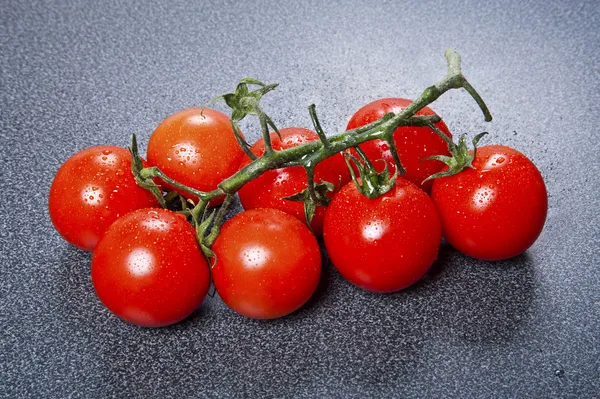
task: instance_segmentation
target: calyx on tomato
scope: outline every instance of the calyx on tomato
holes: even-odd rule
[[[325,206],[329,205],[330,199],[326,194],[336,190],[335,185],[327,181],[322,180],[319,184],[314,185],[312,192],[310,188],[308,187],[302,191],[291,196],[283,198],[286,200],[293,201],[300,201],[304,203],[304,212],[307,225],[312,232],[311,223],[314,216],[317,206]],[[307,171],[308,175],[313,172]]]
[[[425,179],[422,183],[433,179],[455,175],[459,173],[466,168],[474,168],[472,163],[475,158],[477,150],[477,145],[482,138],[489,133],[485,132],[480,133],[472,139],[473,150],[471,154],[469,151],[466,140],[466,134],[461,135],[457,144],[453,142],[450,138],[432,124],[428,126],[440,137],[447,143],[451,156],[439,155],[433,155],[422,159],[425,160],[437,160],[442,162],[448,166],[448,169],[442,171],[434,174]]]
[[[244,153],[254,161],[257,157],[250,150],[250,146],[240,133],[238,123],[248,115],[255,115],[258,117],[264,137],[264,131],[268,137],[269,126],[280,137],[279,131],[273,121],[262,109],[259,104],[260,99],[267,93],[275,89],[280,84],[265,84],[258,80],[253,78],[248,77],[240,80],[234,92],[220,95],[210,100],[206,105],[207,106],[221,99],[232,109],[231,121],[235,136]],[[267,146],[267,139],[265,142],[265,152],[272,151],[270,140]],[[248,84],[260,86],[257,90],[249,91]]]
[[[359,192],[366,197],[370,199],[378,198],[389,191],[395,186],[398,174],[398,170],[391,176],[386,160],[381,159],[377,161],[384,162],[385,166],[382,172],[378,172],[361,148],[357,146],[353,147],[360,157],[360,160],[348,152],[344,153],[346,163],[350,171],[351,177]],[[350,161],[352,161],[358,171],[359,176],[357,177]]]

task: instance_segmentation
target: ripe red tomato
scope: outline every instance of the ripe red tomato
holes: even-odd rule
[[[423,158],[433,155],[449,155],[447,144],[430,129],[426,127],[401,126],[394,131],[394,141],[402,164],[406,171],[403,177],[429,192],[433,183],[429,181],[422,185],[422,183],[427,177],[442,170],[445,165],[437,160],[429,160],[420,162]],[[384,98],[365,105],[354,114],[347,126],[348,130],[360,127],[378,120],[388,113],[398,113],[411,104],[411,100],[400,98]],[[371,161],[385,159],[393,174],[395,166],[388,143],[382,140],[373,140],[359,145]],[[435,126],[451,138],[452,136],[444,122],[440,121]],[[425,107],[415,115],[436,115],[434,111],[429,108]],[[383,162],[375,162],[374,165],[378,171],[382,171],[384,167]]]
[[[541,174],[532,162],[523,154],[509,147],[498,145],[489,145],[477,149],[473,163],[474,169],[467,168],[456,175],[435,179],[431,196],[438,209],[442,223],[443,235],[450,244],[461,252],[472,257],[484,260],[499,260],[513,257],[527,250],[535,241],[543,229],[547,213],[547,191]]]
[[[160,123],[150,138],[147,151],[148,163],[159,168],[169,177],[189,187],[203,191],[213,191],[221,181],[229,177],[237,171],[243,152],[236,140],[229,117],[221,112],[211,109],[191,108],[173,114]],[[213,206],[222,203],[223,196],[210,201]],[[189,199],[198,200],[183,192],[177,190]],[[176,189],[167,184],[163,184],[170,189]]]
[[[117,220],[109,229],[96,248],[92,260],[92,281],[98,297],[108,309],[122,319],[141,326],[150,327],[159,327],[173,324],[187,317],[201,304],[209,288],[210,276],[208,265],[197,244],[195,231],[185,219],[168,210],[147,208],[134,211]]]
[[[428,270],[437,257],[441,236],[440,221],[434,205],[426,193],[413,184],[398,177],[395,187],[378,198],[369,199],[361,194],[354,183],[350,183],[343,187],[330,204],[326,213],[324,227],[324,241],[332,263],[346,279],[364,289],[376,292],[393,292],[406,288],[420,279]]]
[[[303,202],[283,199],[306,189],[307,183],[307,176],[303,167],[295,166],[268,171],[256,179],[248,183],[238,191],[243,208],[247,210],[258,208],[272,208],[280,210],[294,216],[305,223],[305,219]],[[332,183],[336,186],[350,181],[349,171],[341,154],[336,154],[317,165],[315,169],[315,185],[322,180]],[[276,150],[282,150],[320,139],[316,132],[302,128],[285,128],[280,130],[281,140],[275,133],[271,134],[272,147]],[[314,233],[318,235],[322,234],[322,227],[326,207],[318,206],[311,222],[311,227]],[[260,157],[264,152],[264,142],[262,138],[252,146],[251,152]],[[245,155],[241,167],[251,162],[250,158]],[[332,197],[334,193],[329,191],[328,197]]]
[[[321,268],[321,258],[318,243],[307,227],[295,218],[283,212],[273,209],[262,208],[247,211],[237,215],[224,224],[212,248],[218,259],[212,271],[214,283],[218,293],[226,304],[235,311],[247,317],[259,319],[270,319],[284,316],[300,308],[313,294],[319,281]]]
[[[119,217],[135,209],[159,206],[158,202],[152,194],[137,185],[131,171],[131,154],[125,149],[113,146],[99,146],[83,150],[69,158],[59,169],[53,181],[49,195],[49,209],[50,217],[56,229],[67,241],[83,250],[92,251],[111,224]]]

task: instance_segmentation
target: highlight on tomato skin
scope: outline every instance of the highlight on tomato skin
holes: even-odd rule
[[[178,322],[189,316],[204,300],[210,284],[210,274],[208,264],[197,243],[195,231],[186,219],[168,210],[155,208],[147,208],[131,212],[117,220],[110,228],[99,243],[93,255],[91,271],[93,286],[100,300],[110,311],[123,320],[144,327],[164,327]]]
[[[268,171],[242,187],[238,192],[241,203],[245,210],[260,208],[272,208],[280,210],[294,216],[301,221],[306,222],[303,202],[284,199],[305,190],[308,182],[305,169],[301,166],[293,166]],[[322,180],[334,184],[338,189],[350,180],[350,173],[341,154],[337,154],[319,163],[315,169],[315,184],[319,184]],[[292,127],[280,129],[281,141],[276,133],[270,134],[273,150],[281,150],[290,148],[310,142],[319,140],[318,134],[308,129]],[[326,206],[318,206],[311,222],[311,228],[315,235],[321,235]],[[253,154],[260,157],[264,152],[264,142],[261,137],[251,148]],[[240,168],[251,162],[250,158],[244,155],[241,163]],[[328,197],[332,198],[335,192],[329,192]]]
[[[547,190],[541,174],[535,165],[525,155],[510,147],[501,145],[487,145],[478,148],[473,163],[474,169],[467,168],[453,176],[443,177],[434,180],[431,196],[439,212],[442,223],[443,235],[452,246],[462,253],[477,259],[490,261],[508,259],[525,252],[537,239],[541,233],[547,216],[548,202]]]
[[[282,317],[295,311],[305,304],[313,294],[319,282],[321,271],[321,255],[317,240],[306,226],[293,216],[275,209],[260,208],[243,212],[235,216],[224,224],[213,246],[218,261],[212,270],[213,280],[219,296],[231,309],[244,316],[257,319],[272,319]]]
[[[158,201],[152,194],[137,185],[131,171],[131,156],[128,150],[115,146],[98,146],[82,150],[72,156],[61,166],[53,180],[49,194],[49,215],[55,228],[65,240],[83,250],[92,251],[112,223],[118,218],[135,209],[159,206]]]
[[[244,154],[235,137],[229,116],[216,110],[205,108],[191,108],[174,113],[161,122],[151,136],[148,144],[147,155],[148,163],[152,166],[156,166],[171,178],[184,185],[202,191],[213,191],[220,182],[237,172],[241,158]],[[197,201],[188,194],[168,184],[162,183],[168,189],[178,191],[187,198]],[[210,202],[211,207],[223,203],[224,197],[217,197]]]
[[[421,183],[428,177],[442,170],[445,165],[439,161],[433,160],[422,161],[423,158],[434,155],[449,155],[447,144],[427,127],[401,126],[394,131],[394,141],[402,164],[407,173],[402,176],[427,192],[431,191],[432,181]],[[347,126],[347,130],[354,129],[379,120],[386,114],[391,112],[397,114],[410,105],[413,101],[402,98],[384,98],[372,102],[360,108],[352,117]],[[396,169],[388,143],[382,140],[372,140],[359,145],[380,172],[386,164],[377,161],[384,158],[393,174]],[[452,139],[450,131],[444,122],[440,121],[434,125]],[[415,114],[419,116],[437,115],[431,108],[426,107]]]
[[[441,239],[441,228],[438,213],[433,203],[427,194],[412,183],[399,177],[395,185],[390,191],[375,199],[370,199],[362,195],[353,182],[349,183],[338,192],[327,209],[324,226],[324,240],[331,262],[344,278],[354,284],[368,291],[384,293],[394,292],[407,288],[419,280],[429,269],[437,257]]]

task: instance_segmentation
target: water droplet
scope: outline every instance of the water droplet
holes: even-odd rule
[[[556,369],[555,371],[555,375],[558,377],[563,377],[564,375],[564,371],[561,369]]]
[[[106,161],[108,158],[105,156],[104,155],[101,159],[104,161]]]
[[[91,196],[90,194],[89,198],[90,200],[94,200],[94,196]]]
[[[105,149],[103,152],[104,155],[108,155],[111,154],[111,150]]]
[[[173,159],[171,157],[167,157],[167,161],[171,161]]]
[[[505,158],[503,157],[498,157],[496,160],[497,163],[500,164],[504,162],[505,160]]]
[[[124,171],[120,169],[119,168],[116,172],[117,175],[119,176],[124,175]]]
[[[186,148],[183,147],[179,150],[182,152],[186,152]]]

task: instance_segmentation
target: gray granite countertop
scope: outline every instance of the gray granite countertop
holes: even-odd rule
[[[596,1],[452,1],[246,2],[26,1],[8,0],[0,5],[0,397],[258,397],[418,398],[429,397],[598,397],[600,393],[600,196],[598,122],[600,94],[600,8]],[[548,185],[550,209],[544,233],[527,253],[509,261],[489,263],[472,260],[445,246],[428,277],[404,292],[377,296],[347,284],[329,263],[324,265],[323,282],[309,304],[291,316],[271,322],[250,321],[228,310],[218,297],[208,298],[190,319],[166,329],[144,329],[123,323],[103,307],[94,294],[89,273],[90,255],[66,244],[50,226],[47,209],[47,192],[57,168],[74,152],[99,143],[126,146],[133,131],[144,146],[156,124],[179,109],[203,104],[214,95],[232,90],[239,77],[250,76],[282,85],[263,102],[279,126],[311,126],[306,107],[314,102],[327,132],[342,131],[352,113],[365,103],[386,96],[414,97],[445,74],[444,49],[453,46],[463,54],[465,72],[487,101],[496,119],[486,125],[474,102],[463,92],[451,92],[434,105],[455,134],[489,131],[494,141],[511,145],[528,155],[539,167]],[[256,125],[244,125],[246,137],[257,139]]]

